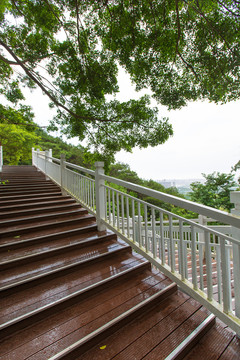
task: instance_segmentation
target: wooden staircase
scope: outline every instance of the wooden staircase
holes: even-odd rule
[[[0,359],[8,360],[80,359],[122,359],[126,360],[139,359],[240,359],[240,342],[234,334],[197,302],[181,291],[165,275],[151,268],[150,264],[111,232],[98,232],[94,216],[90,214],[69,196],[63,196],[60,189],[32,166],[4,166],[0,176],[2,180],[8,180],[5,185],[0,185],[0,319]]]

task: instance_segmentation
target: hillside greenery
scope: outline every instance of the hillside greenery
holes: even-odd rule
[[[144,148],[164,143],[174,133],[171,124],[158,113],[158,108],[151,105],[151,98],[170,109],[179,109],[190,101],[206,99],[216,103],[223,103],[240,98],[240,59],[239,55],[240,43],[240,1],[220,0],[205,1],[167,0],[81,0],[1,0],[0,5],[0,93],[15,105],[25,99],[21,88],[25,86],[32,90],[37,87],[49,98],[50,106],[56,108],[56,115],[52,122],[52,129],[59,128],[69,137],[78,136],[80,141],[85,140],[88,145],[88,151],[98,157],[108,159],[122,149],[130,151],[135,147]],[[136,90],[151,90],[151,96],[145,94],[136,100],[119,101],[116,96],[119,90],[118,73],[120,65],[128,74]]]

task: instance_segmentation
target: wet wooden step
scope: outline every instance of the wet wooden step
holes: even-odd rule
[[[32,197],[35,193],[37,195],[43,193],[54,193],[58,192],[59,194],[59,187],[55,186],[50,186],[39,189],[29,189],[29,191],[26,187],[25,190],[21,190],[9,191],[1,191],[0,194],[1,196],[6,197],[8,192],[11,196],[20,195],[20,196],[25,195],[32,195]]]
[[[97,284],[98,288],[98,292],[102,290],[98,287],[104,284],[109,288],[115,280],[127,282],[136,278],[140,281],[137,276],[143,275],[145,271],[150,269],[149,263],[141,259],[131,256],[126,252],[122,253],[115,254],[114,258],[109,258],[105,261],[101,261],[96,263],[90,262],[87,267],[73,268],[71,272],[58,274],[59,276],[47,279],[44,283],[39,282],[33,286],[31,286],[27,289],[21,290],[14,294],[8,294],[5,298],[1,297],[0,302],[0,316],[2,324],[8,321],[23,315],[46,305],[67,297],[81,290],[86,289],[90,290],[93,286],[95,289]],[[114,272],[112,269],[113,259],[114,261]]]
[[[4,185],[5,186],[1,186],[0,191],[0,193],[8,192],[24,191],[27,189],[28,190],[33,190],[49,188],[60,188],[55,184],[54,184],[50,181],[47,181],[43,182],[35,184],[13,184],[9,182]]]
[[[18,225],[3,229],[0,229],[0,240],[2,244],[11,241],[15,241],[15,239],[21,237],[22,240],[30,237],[29,236],[33,237],[48,234],[50,230],[52,234],[53,232],[57,232],[61,229],[62,231],[65,230],[77,228],[81,226],[89,225],[95,223],[95,216],[88,214],[83,215],[79,215],[79,212],[72,212],[56,219],[45,221],[43,223],[31,225],[23,224]]]
[[[1,271],[0,278],[0,290],[1,296],[5,296],[11,293],[21,290],[23,287],[26,288],[33,284],[36,284],[47,279],[55,277],[59,275],[63,272],[65,273],[77,268],[88,265],[92,262],[102,261],[117,254],[122,253],[129,252],[131,248],[109,240],[106,240],[101,243],[98,241],[97,245],[85,247],[85,248],[72,251],[45,259],[41,260],[25,265],[21,265],[17,268],[10,269]]]
[[[1,256],[0,271],[0,358],[9,360],[104,359],[150,359],[154,360],[187,358],[191,354],[192,358],[196,358],[194,351],[197,347],[202,358],[207,358],[202,351],[201,342],[209,348],[209,339],[208,334],[212,334],[214,341],[221,338],[213,329],[214,318],[201,305],[179,290],[166,276],[151,268],[149,263],[138,254],[132,254],[131,248],[110,232],[98,232],[95,217],[87,213],[68,196],[63,197],[59,188],[33,167],[4,167],[5,177],[10,179],[1,193],[0,204],[0,252]],[[217,352],[217,358],[231,356],[238,345],[233,335],[222,347],[222,353]],[[176,254],[176,266],[178,266],[178,254]],[[191,265],[191,255],[188,263]]]
[[[4,206],[0,205],[0,214],[5,212],[12,211],[17,211],[27,209],[32,209],[37,208],[54,205],[59,205],[69,203],[75,203],[75,200],[73,199],[69,196],[59,196],[58,198],[50,197],[48,197],[44,202],[42,198],[38,198],[26,200],[23,202],[22,200],[18,202],[17,201],[10,203],[10,201],[6,204]]]
[[[0,221],[3,219],[13,220],[23,219],[24,216],[24,221],[26,221],[26,217],[30,215],[46,214],[49,213],[49,215],[54,214],[52,213],[58,214],[59,212],[66,211],[74,209],[80,209],[83,207],[78,203],[74,201],[70,201],[70,203],[68,202],[64,202],[61,204],[57,204],[52,205],[50,204],[44,207],[45,206],[38,208],[39,207],[29,209],[19,210],[13,210],[4,212],[0,212]]]
[[[2,229],[7,228],[20,226],[22,227],[26,224],[30,223],[34,226],[36,224],[48,222],[54,219],[59,219],[64,217],[73,215],[75,214],[79,216],[85,215],[87,214],[87,210],[83,208],[78,204],[75,204],[73,211],[72,209],[68,211],[64,210],[61,210],[48,213],[50,214],[44,215],[26,216],[20,217],[16,219],[6,220],[2,220],[0,223],[0,235]]]
[[[103,277],[96,276],[96,266],[90,266],[87,276],[84,272],[74,271],[71,275],[71,282],[69,276],[64,275],[46,283],[43,290],[40,285],[31,288],[34,293],[34,302],[25,299],[21,299],[21,293],[16,294],[7,298],[2,300],[2,308],[0,312],[0,337],[8,336],[16,331],[37,322],[37,321],[46,319],[48,316],[61,311],[93,295],[97,295],[101,292],[112,292],[112,288],[118,283],[126,280],[126,286],[131,281],[132,286],[138,285],[140,289],[141,283],[137,283],[136,278],[141,273],[142,282],[147,278],[146,271],[149,268],[147,262],[133,261],[133,259],[125,259],[125,263],[123,266],[123,261],[119,262],[120,257],[117,256],[111,260],[115,263],[116,259],[117,272],[113,274],[107,268],[105,263],[99,263],[98,268]],[[3,307],[7,300],[12,306]],[[73,287],[73,279],[75,280]],[[164,282],[162,286],[166,286]]]
[[[129,326],[125,326],[107,337],[103,338],[93,346],[84,354],[78,351],[72,352],[74,359],[88,360],[94,358],[107,360],[110,359],[147,359],[162,360],[166,358],[171,352],[182,340],[185,336],[189,334],[208,317],[208,312],[197,303],[182,292],[179,291],[166,299],[162,303],[158,303],[154,309],[150,309],[147,313],[140,314],[139,318],[134,319]],[[65,352],[60,353],[51,359],[71,359],[71,356]],[[105,347],[105,351],[100,350],[103,345]]]
[[[33,342],[31,341],[32,331],[31,329],[21,331],[23,337],[24,335],[24,356],[37,359],[48,359],[61,349],[73,344],[75,339],[83,338],[89,335],[111,321],[118,326],[125,322],[129,322],[139,311],[145,311],[145,308],[152,306],[170,293],[177,289],[172,284],[169,286],[163,285],[160,278],[156,285],[147,285],[143,286],[142,284],[133,286],[128,289],[124,288],[124,284],[118,282],[118,284],[101,292],[98,296],[91,296],[60,313],[47,318],[45,321],[35,325],[33,329],[38,340],[38,346],[33,347]],[[1,352],[6,349],[6,344],[10,345],[10,339],[8,338],[5,343],[1,344]],[[55,331],[55,343],[49,343],[50,334]],[[6,359],[14,358],[14,353],[12,350],[9,354],[5,354]],[[119,286],[122,293],[115,294],[117,290],[119,293]],[[25,343],[29,338],[29,346]],[[48,332],[47,337],[42,333]],[[8,349],[14,349],[11,345]],[[16,348],[16,343],[12,345]]]
[[[0,271],[37,261],[54,256],[61,255],[62,253],[66,254],[70,251],[74,251],[85,247],[97,245],[99,241],[102,242],[108,239],[116,239],[116,235],[112,233],[100,236],[99,234],[93,234],[89,233],[85,233],[80,239],[79,234],[73,235],[68,238],[68,243],[63,244],[59,238],[57,244],[55,242],[55,246],[51,244],[50,245],[39,244],[33,248],[32,246],[25,247],[20,250],[12,251],[8,250],[6,254],[1,256],[0,265]]]
[[[1,205],[7,204],[9,203],[10,205],[10,201],[14,201],[18,202],[30,200],[31,201],[34,199],[38,198],[43,199],[50,197],[58,197],[62,195],[61,191],[60,190],[57,192],[49,192],[38,194],[29,194],[13,196],[9,194],[9,196],[1,196],[1,202],[0,200]]]
[[[24,253],[24,251],[28,251],[25,247],[29,247],[30,254],[33,250],[33,252],[40,247],[42,250],[42,247],[50,249],[57,246],[59,242],[66,245],[75,242],[75,239],[80,239],[85,236],[89,236],[92,234],[97,234],[97,227],[96,223],[87,226],[77,227],[77,228],[60,231],[61,227],[61,222],[56,232],[50,232],[50,234],[48,230],[46,235],[31,237],[25,235],[21,236],[17,236],[12,239],[0,239],[0,251],[2,255],[2,261],[4,258],[4,254],[8,253],[9,257],[11,251],[11,256],[15,256],[15,254],[21,254],[21,249]],[[18,249],[18,252],[14,251]]]

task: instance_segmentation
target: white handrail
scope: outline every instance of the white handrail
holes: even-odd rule
[[[103,163],[99,162],[95,171],[67,162],[62,156],[61,160],[49,156],[48,152],[33,151],[33,164],[55,182],[61,186],[63,192],[67,192],[96,216],[98,229],[102,231],[107,227],[113,231],[174,281],[186,292],[206,307],[240,335],[240,306],[238,302],[234,311],[234,300],[239,302],[240,296],[240,288],[239,284],[240,274],[240,239],[238,235],[240,227],[240,217],[180,198],[153,190],[105,175],[103,168]],[[115,184],[136,192],[209,217],[222,223],[230,225],[232,230],[224,228],[222,232],[217,228],[177,215],[114,188],[110,184]]]

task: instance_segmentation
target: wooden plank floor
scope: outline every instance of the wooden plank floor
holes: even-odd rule
[[[0,187],[0,358],[6,360],[87,359],[153,359],[240,359],[240,343],[233,333],[220,322],[215,320],[211,314],[197,302],[181,291],[164,275],[151,267],[145,259],[133,252],[129,246],[119,239],[111,231],[98,233],[95,218],[68,196],[63,196],[59,188],[33,167],[29,166],[4,166],[0,177],[9,181]]]

